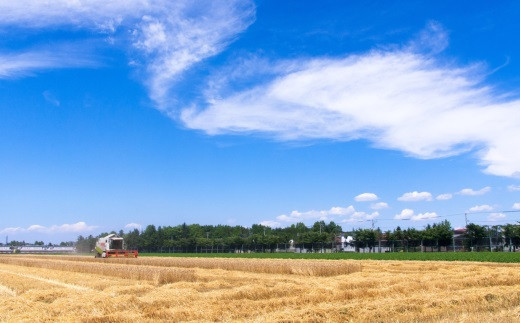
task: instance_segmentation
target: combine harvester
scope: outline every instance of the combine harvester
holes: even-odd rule
[[[96,251],[95,258],[122,257],[138,257],[138,250],[125,250],[124,243],[124,239],[121,237],[119,237],[115,234],[111,234],[104,237],[98,239],[96,243],[95,250]]]

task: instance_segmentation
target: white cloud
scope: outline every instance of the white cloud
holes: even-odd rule
[[[514,211],[515,210],[520,210],[520,203],[514,203],[512,207]]]
[[[453,195],[449,193],[444,193],[446,194],[441,194],[436,197],[437,200],[448,200],[452,199]]]
[[[204,101],[184,109],[180,116],[187,128],[204,130],[208,135],[227,134],[258,134],[270,136],[278,140],[304,140],[321,139],[344,140],[367,139],[377,147],[402,151],[408,155],[425,159],[458,155],[472,150],[486,173],[502,176],[520,176],[520,136],[510,136],[520,131],[520,100],[501,94],[499,90],[484,83],[487,72],[482,65],[463,66],[444,62],[429,54],[419,53],[420,41],[412,46],[386,50],[376,50],[361,54],[332,58],[297,59],[270,64],[258,63],[257,73],[246,72],[245,81],[255,84],[244,89],[244,80],[240,83],[234,79],[223,76],[219,83],[234,82],[243,86],[238,91],[222,93],[207,92]],[[442,45],[445,34],[441,34],[435,42]],[[429,31],[443,33],[435,26],[429,26]],[[254,69],[256,64],[248,63]]]
[[[355,212],[348,218],[341,221],[343,223],[363,222],[369,221],[374,219],[378,217],[380,213],[376,211],[371,213],[363,212]]]
[[[238,34],[246,29],[255,20],[255,6],[251,0],[203,0],[199,1],[139,0],[128,1],[124,0],[80,0],[76,1],[62,0],[47,1],[17,0],[17,1],[0,1],[0,27],[15,27],[23,29],[35,29],[42,32],[49,30],[67,30],[84,29],[105,39],[107,44],[115,44],[122,47],[132,56],[131,65],[142,66],[145,81],[152,99],[162,108],[167,98],[168,91],[172,85],[176,83],[184,72],[201,61],[222,51]],[[55,65],[43,64],[39,58],[35,63],[25,62],[24,69],[29,70],[44,67],[60,67],[59,62]],[[3,68],[5,74],[10,75],[13,68],[8,66]],[[0,76],[3,70],[0,66]]]
[[[319,211],[313,210],[302,212],[296,210],[292,211],[289,215],[283,214],[276,217],[277,220],[283,222],[300,222],[306,220],[312,219],[317,220],[330,220],[330,217],[339,216],[344,216],[355,213],[355,210],[353,206],[349,206],[347,207],[333,207],[328,210],[323,210]]]
[[[5,78],[14,78],[32,75],[36,71],[60,68],[89,67],[97,66],[91,58],[87,57],[84,53],[80,53],[75,49],[68,46],[55,46],[54,50],[31,50],[19,53],[0,53],[0,79]]]
[[[432,219],[438,218],[438,216],[436,212],[429,212],[421,213],[416,215],[412,209],[403,209],[400,214],[396,214],[393,219],[400,220],[405,220],[418,221]]]
[[[270,227],[274,228],[276,227],[280,227],[281,224],[279,222],[267,220],[265,221],[260,222],[261,225]]]
[[[26,28],[34,28],[55,27],[70,25],[76,26],[78,28],[87,28],[98,29],[104,31],[111,31],[123,23],[123,20],[131,18],[136,19],[145,12],[151,9],[150,2],[146,0],[135,0],[131,1],[121,0],[113,0],[109,1],[101,0],[81,0],[77,1],[63,0],[44,1],[24,0],[19,0],[15,1],[0,1],[0,25],[8,26],[14,25]]]
[[[489,215],[487,219],[490,221],[498,221],[502,220],[506,218],[506,215],[502,213],[493,213]]]
[[[470,188],[467,188],[463,189],[457,193],[457,194],[469,196],[476,196],[483,195],[491,191],[491,187],[487,186],[479,190],[474,190]]]
[[[44,91],[42,94],[45,100],[53,105],[58,106],[56,107],[60,106],[60,102],[51,92],[47,90],[48,91]]]
[[[373,203],[371,206],[372,209],[377,210],[389,208],[389,205],[385,202],[380,202],[376,203]]]
[[[515,191],[520,191],[520,185],[509,185],[508,188],[508,190],[512,192]]]
[[[413,192],[404,193],[401,197],[398,198],[399,201],[431,201],[432,199],[432,194],[428,192],[421,192],[415,191]]]
[[[126,224],[124,228],[127,229],[136,229],[141,230],[142,226],[141,224],[135,223],[129,223],[127,224]]]
[[[373,201],[378,200],[378,196],[376,194],[372,193],[363,193],[358,195],[353,199],[358,202],[362,202]]]
[[[411,219],[414,214],[414,211],[411,209],[403,209],[400,214],[396,214],[394,217],[394,219],[399,220],[407,220]]]
[[[475,212],[492,211],[493,209],[493,207],[489,205],[477,205],[475,206],[470,208],[469,211],[470,212]]]
[[[261,223],[269,223],[274,225],[272,226],[280,226],[281,223],[291,223],[322,220],[327,221],[340,221],[341,223],[364,222],[374,219],[379,216],[379,212],[376,211],[371,213],[356,211],[352,205],[347,207],[333,207],[327,210],[312,210],[303,212],[295,210],[288,214],[283,214],[276,217],[276,220],[272,221],[264,221]]]
[[[423,213],[413,216],[412,216],[411,220],[414,221],[416,221],[425,220],[438,218],[438,215],[434,212],[425,212],[427,213]]]
[[[355,210],[353,206],[352,205],[347,207],[332,207],[328,212],[329,215],[337,215],[341,216],[351,214],[355,212]]]
[[[53,225],[49,227],[44,226],[35,224],[30,226],[26,228],[18,227],[12,227],[6,228],[0,231],[0,234],[20,233],[29,232],[35,232],[52,234],[55,233],[77,233],[90,232],[97,228],[97,226],[92,226],[88,225],[84,222],[76,222],[78,223],[71,224]]]

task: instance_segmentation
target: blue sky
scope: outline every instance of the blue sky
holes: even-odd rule
[[[464,225],[464,211],[477,224],[498,224],[518,221],[518,214],[500,211],[520,209],[520,23],[517,18],[520,5],[515,1],[403,2],[374,1],[362,3],[339,1],[191,1],[113,0],[49,1],[21,0],[0,2],[0,235],[15,239],[58,241],[92,233],[149,224],[168,225],[187,223],[285,226],[298,221],[334,220],[346,230],[374,225],[384,228],[417,227],[447,219],[456,227]]]

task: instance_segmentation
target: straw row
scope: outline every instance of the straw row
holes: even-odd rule
[[[15,256],[1,256],[0,263],[22,266],[42,268],[80,273],[99,274],[99,275],[129,279],[151,281],[158,285],[180,281],[195,281],[195,275],[193,270],[181,268],[175,268],[153,267],[136,264],[94,263],[81,261],[67,261],[56,258],[52,259],[40,257],[27,258]]]
[[[164,267],[198,268],[209,269],[219,269],[258,273],[281,274],[291,274],[309,276],[333,276],[349,274],[356,272],[362,271],[362,265],[356,261],[334,260],[310,260],[288,259],[248,259],[226,258],[204,258],[158,257],[128,258],[109,258],[105,259],[77,256],[47,256],[46,259],[57,259],[74,262],[74,261],[98,263],[104,263],[134,265]]]

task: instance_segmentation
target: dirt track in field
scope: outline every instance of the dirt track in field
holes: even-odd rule
[[[86,321],[95,322],[118,321],[304,321],[385,321],[462,321],[471,322],[494,321],[511,322],[520,321],[520,265],[504,264],[456,262],[367,261],[328,261],[325,265],[309,260],[292,260],[280,262],[276,260],[225,259],[225,264],[219,263],[223,259],[179,260],[161,260],[157,258],[141,258],[139,264],[127,260],[122,263],[93,261],[89,258],[74,257],[69,259],[22,256],[0,256],[0,321]],[[183,275],[159,280],[157,275],[132,276],[131,271],[136,265],[138,272],[149,271],[163,274],[166,269]],[[335,266],[352,266],[349,274],[342,274]],[[122,274],[110,275],[112,269],[120,271],[126,266],[125,274],[134,278],[125,278]],[[277,274],[271,262],[287,267]],[[334,275],[323,272],[331,264]],[[305,266],[315,266],[315,271],[303,270]],[[103,265],[104,275],[94,274]],[[234,261],[238,270],[233,270]]]

